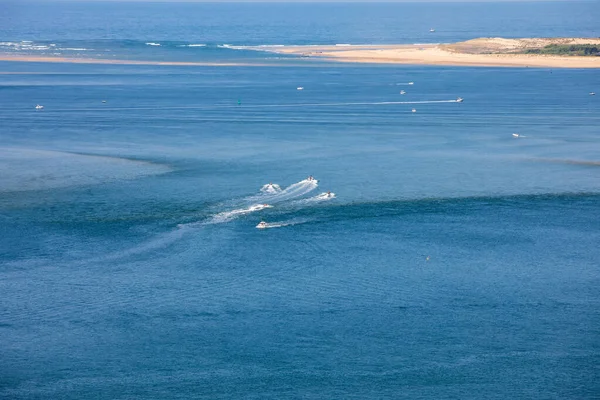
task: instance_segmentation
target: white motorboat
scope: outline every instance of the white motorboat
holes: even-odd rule
[[[460,97],[459,96],[456,100],[456,102],[461,103],[465,100],[464,99]]]
[[[267,228],[267,223],[263,221],[262,221],[255,227],[258,229],[263,229]]]
[[[412,109],[412,113],[416,113],[417,110],[414,108]]]
[[[304,90],[304,87],[297,87],[297,90],[302,91],[300,90]]]
[[[435,29],[432,28],[428,31],[432,33],[435,32]]]
[[[40,110],[44,108],[44,106],[38,104],[38,105],[35,106],[36,111],[37,110]]]
[[[400,93],[401,95],[405,95],[407,93],[403,90],[401,90]]]

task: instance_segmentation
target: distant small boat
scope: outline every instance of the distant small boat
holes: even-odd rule
[[[297,90],[304,90],[304,87],[297,87]]]
[[[435,32],[435,29],[431,28],[429,31],[432,33]]]
[[[589,95],[594,96],[595,94],[595,92],[590,92]]]
[[[44,106],[38,104],[38,105],[35,106],[36,111],[37,110],[40,110],[44,108]]]
[[[414,82],[409,82],[408,85],[414,85]]]
[[[412,113],[416,113],[417,110],[414,108],[412,109]]]
[[[106,103],[106,100],[102,100],[102,103]]]
[[[405,95],[407,93],[403,90],[401,90],[400,93],[401,95]]]
[[[512,136],[516,138],[519,138],[521,136],[517,133],[513,133]]]
[[[465,100],[464,99],[460,97],[459,96],[456,100],[456,102],[461,103]]]

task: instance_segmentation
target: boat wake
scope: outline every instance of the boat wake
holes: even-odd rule
[[[254,202],[258,201],[270,203],[277,203],[294,199],[295,198],[303,196],[309,193],[318,187],[318,181],[315,179],[306,179],[289,186],[282,190],[278,184],[268,184],[263,186],[260,190],[260,194],[248,197],[244,200]]]
[[[306,219],[295,219],[291,220],[285,221],[266,223],[267,222],[262,222],[255,227],[258,229],[266,229],[277,228],[296,225],[301,224],[308,222],[308,220]]]
[[[263,210],[268,208],[272,208],[273,206],[266,204],[258,204],[245,208],[236,209],[219,213],[213,216],[207,223],[211,224],[228,222],[240,216]]]
[[[316,196],[304,199],[297,200],[292,202],[291,205],[300,205],[304,204],[317,203],[332,200],[336,197],[335,193],[329,192],[325,192]]]
[[[290,200],[299,197],[303,196],[309,193],[314,190],[318,187],[318,181],[315,179],[306,179],[297,183],[296,183],[289,186],[285,189],[269,197],[269,201],[273,203],[277,203]]]
[[[276,184],[275,184],[270,183],[265,185],[259,190],[263,193],[268,194],[276,194],[281,192],[282,190],[280,186]]]
[[[336,197],[334,193],[326,192],[311,198],[299,199],[318,188],[318,181],[311,177],[293,184],[283,189],[279,185],[270,183],[262,186],[259,194],[242,199],[234,200],[228,202],[230,210],[219,212],[203,220],[194,222],[179,224],[176,226],[180,229],[217,224],[226,223],[243,216],[272,208],[279,203],[290,202],[286,203],[295,207],[330,200]],[[274,223],[278,226],[270,226],[273,224],[266,224],[270,227],[278,227],[298,223],[295,219],[293,222]],[[221,207],[226,206],[222,203]]]

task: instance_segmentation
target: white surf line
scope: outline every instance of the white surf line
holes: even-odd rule
[[[372,105],[397,105],[420,104],[453,103],[460,103],[455,99],[451,100],[435,100],[413,101],[392,101],[370,102],[350,102],[328,103],[296,103],[274,104],[242,105],[212,105],[190,106],[154,107],[119,107],[107,108],[103,107],[91,108],[64,108],[43,110],[43,114],[67,111],[80,111],[84,112],[95,111],[115,111],[138,110],[184,110],[188,109],[192,110],[213,109],[225,109],[234,108],[238,109],[261,108],[273,108],[314,107]],[[24,110],[14,109],[10,111],[26,111]]]

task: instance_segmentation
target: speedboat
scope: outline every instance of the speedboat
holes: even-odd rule
[[[414,108],[412,109],[412,113],[416,113],[417,110]]]
[[[431,33],[435,32],[435,29],[431,28],[430,31]]]
[[[258,229],[263,229],[267,228],[267,223],[263,221],[262,221],[255,227]]]
[[[456,102],[461,103],[465,100],[464,99],[460,97],[459,96],[456,100]]]
[[[414,82],[409,82],[408,85],[414,85]]]
[[[304,87],[297,87],[297,90],[302,91],[300,90],[304,90]]]
[[[594,96],[595,94],[595,92],[590,92],[589,95]]]
[[[44,108],[44,106],[38,104],[38,105],[35,106],[36,111],[37,110],[40,110]]]
[[[517,133],[513,133],[512,136],[516,138],[519,138],[521,136]]]
[[[401,90],[400,93],[401,95],[405,95],[407,93],[403,90]]]

